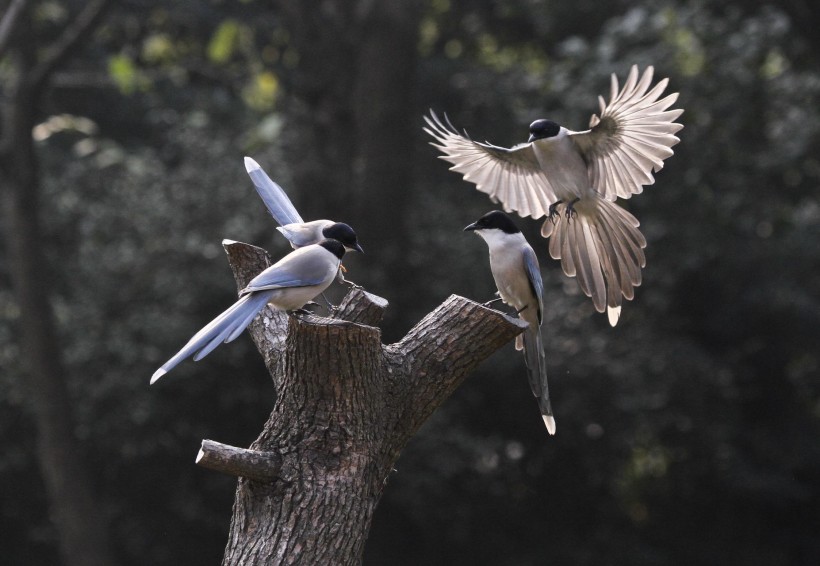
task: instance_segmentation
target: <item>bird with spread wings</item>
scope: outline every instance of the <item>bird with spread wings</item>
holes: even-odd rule
[[[675,134],[684,126],[674,121],[683,113],[683,109],[668,109],[677,101],[677,92],[661,98],[669,79],[664,79],[651,87],[654,70],[650,65],[640,76],[637,66],[633,66],[622,88],[615,74],[611,78],[611,90],[609,103],[599,96],[600,115],[592,114],[588,130],[572,131],[550,120],[540,119],[531,123],[529,141],[509,148],[474,141],[432,112],[424,118],[428,126],[423,129],[435,139],[432,144],[444,154],[439,157],[453,164],[451,170],[457,172],[509,212],[536,219],[546,217],[541,229],[542,237],[550,238],[549,251],[552,258],[560,259],[564,274],[577,279],[583,292],[591,298],[598,313],[606,311],[612,327],[619,320],[623,298],[632,300],[635,288],[641,284],[641,270],[645,265],[645,238],[638,229],[640,223],[632,214],[614,203],[617,198],[629,198],[654,182],[654,176],[673,153],[671,148],[680,141]]]

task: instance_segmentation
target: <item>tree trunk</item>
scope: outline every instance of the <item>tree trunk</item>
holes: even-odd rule
[[[34,415],[38,433],[37,455],[65,563],[74,566],[109,566],[116,563],[109,549],[105,514],[94,494],[90,477],[83,464],[82,452],[74,435],[74,420],[49,299],[49,274],[42,249],[39,214],[37,162],[32,137],[36,105],[50,71],[71,50],[92,21],[82,21],[83,26],[68,26],[65,37],[73,40],[60,42],[39,64],[34,57],[34,45],[31,41],[28,14],[24,3],[18,2],[19,11],[13,21],[3,17],[0,45],[9,45],[15,33],[19,39],[17,47],[5,57],[12,79],[2,86],[0,97],[0,189],[2,193],[4,238],[10,275],[20,310],[20,350],[25,372],[22,377]],[[98,12],[82,12],[87,17],[98,18]]]
[[[361,562],[372,517],[393,466],[408,440],[479,363],[526,328],[525,323],[460,297],[452,296],[409,331],[400,342],[383,346],[378,325],[387,302],[356,288],[349,293],[333,318],[292,318],[267,307],[249,329],[265,360],[278,391],[273,411],[258,439],[246,451],[205,440],[196,461],[205,467],[240,476],[223,565],[286,564],[354,565]],[[263,250],[232,242],[225,245],[240,289],[270,262]]]

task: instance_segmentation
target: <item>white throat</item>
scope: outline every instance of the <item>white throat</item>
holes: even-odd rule
[[[510,234],[498,229],[495,228],[491,229],[482,229],[475,232],[484,239],[491,251],[500,251],[506,248],[519,248],[526,240],[521,232]]]

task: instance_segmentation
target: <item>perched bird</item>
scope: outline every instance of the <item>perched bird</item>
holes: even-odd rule
[[[663,168],[663,160],[673,155],[672,147],[680,141],[675,135],[683,126],[675,121],[682,113],[681,109],[667,110],[677,99],[677,92],[659,100],[669,80],[663,79],[650,89],[654,71],[650,65],[640,77],[637,66],[633,66],[622,89],[613,73],[609,103],[599,96],[600,116],[592,114],[589,130],[572,131],[550,120],[540,119],[531,123],[528,142],[508,148],[477,142],[457,132],[449,121],[445,124],[432,111],[424,130],[436,139],[430,143],[442,151],[441,158],[453,164],[451,168],[510,211],[536,219],[546,216],[540,233],[546,238],[550,237],[549,252],[554,259],[560,259],[566,276],[577,276],[582,291],[591,298],[598,313],[607,310],[610,324],[614,326],[619,319],[623,297],[632,300],[635,287],[641,284],[641,268],[645,266],[645,238],[638,229],[639,223],[634,216],[614,203],[617,197],[629,198],[654,182],[653,173]]]
[[[305,222],[299,214],[281,186],[274,182],[270,178],[254,159],[245,156],[244,160],[246,169],[259,195],[272,216],[279,225],[277,229],[291,244],[294,249],[317,243],[326,238],[336,239],[346,246],[348,251],[364,252],[358,242],[356,234],[348,224],[324,219]]]
[[[216,348],[220,343],[232,341],[239,336],[267,303],[278,310],[291,312],[301,308],[328,287],[337,275],[346,246],[333,238],[299,248],[290,253],[252,279],[245,288],[241,290],[239,300],[195,334],[183,348],[154,373],[150,380],[152,384],[189,356],[194,356],[194,361],[198,361]]]
[[[547,379],[545,354],[541,334],[543,304],[542,300],[543,284],[536,255],[515,223],[502,211],[491,211],[466,227],[464,231],[475,231],[488,245],[491,271],[501,300],[516,310],[521,318],[529,324],[524,333],[516,338],[516,349],[524,351],[531,389],[537,399],[541,413],[549,434],[555,434],[556,426],[551,405]]]

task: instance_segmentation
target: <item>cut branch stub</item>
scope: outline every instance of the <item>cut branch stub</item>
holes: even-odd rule
[[[381,321],[388,304],[385,299],[364,291],[361,287],[353,287],[342,300],[333,316],[333,317],[351,322],[373,326],[378,325]]]
[[[526,329],[528,323],[456,295],[451,295],[448,299],[413,327],[401,341],[387,348],[389,352],[405,366],[408,377],[408,388],[403,393],[414,410],[408,412],[407,417],[411,418],[413,426],[407,427],[406,432],[412,435],[429,417],[444,399],[448,398],[480,362]]]
[[[230,475],[245,477],[258,481],[269,482],[277,478],[282,464],[281,456],[277,453],[271,452],[264,452],[234,447],[206,439],[202,441],[201,448],[194,463],[206,468]]]
[[[262,433],[247,451],[205,442],[197,462],[222,472],[241,476],[223,564],[359,564],[371,519],[389,473],[407,441],[478,364],[525,329],[527,324],[454,294],[410,330],[400,342],[385,347],[381,342],[381,330],[375,326],[381,319],[388,301],[354,287],[329,319],[313,316],[293,317],[266,307],[250,327],[250,333],[264,358],[277,390],[275,405]],[[233,242],[224,243],[240,289],[271,262],[264,250]]]

